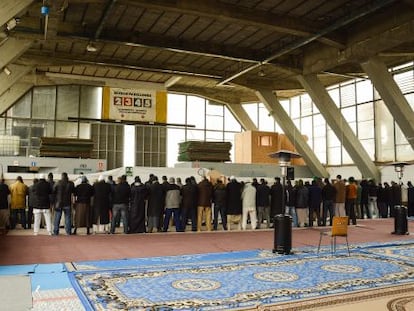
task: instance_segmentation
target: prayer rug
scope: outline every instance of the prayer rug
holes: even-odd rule
[[[68,274],[71,281],[86,309],[101,310],[116,309],[145,310],[239,310],[268,308],[289,303],[297,303],[305,300],[326,298],[369,290],[376,290],[398,286],[410,286],[414,281],[414,246],[407,243],[404,250],[398,245],[381,246],[377,249],[373,247],[353,249],[350,257],[346,256],[348,251],[340,249],[334,257],[328,250],[318,256],[313,252],[301,252],[285,256],[262,250],[236,252],[217,254],[178,256],[116,261],[88,262],[72,263],[73,271]],[[385,255],[381,248],[388,249],[388,253],[401,254],[396,257]]]

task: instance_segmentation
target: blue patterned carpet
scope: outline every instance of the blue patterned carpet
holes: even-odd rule
[[[414,242],[409,243],[381,245],[368,244],[352,248],[350,258],[345,249],[340,249],[335,256],[331,256],[329,249],[325,249],[318,256],[313,249],[304,250],[288,256],[274,254],[270,251],[260,250],[213,254],[134,259],[110,261],[95,261],[71,263],[74,271],[69,273],[70,280],[87,310],[232,310],[249,309],[272,306],[281,303],[298,301],[303,299],[329,297],[327,296],[398,285],[414,283]]]

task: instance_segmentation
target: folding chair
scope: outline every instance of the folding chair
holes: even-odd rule
[[[324,236],[330,236],[331,238],[331,250],[332,256],[336,251],[336,237],[345,237],[347,245],[348,252],[348,256],[350,256],[350,253],[348,241],[347,237],[348,233],[348,225],[349,217],[347,216],[334,216],[333,219],[332,230],[330,231],[322,231],[320,232],[320,236],[318,248],[318,252],[319,254],[322,238]]]

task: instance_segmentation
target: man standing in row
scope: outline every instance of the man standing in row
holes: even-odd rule
[[[111,228],[110,233],[115,234],[116,220],[119,214],[121,215],[121,219],[123,224],[123,228],[124,234],[128,234],[128,208],[130,200],[131,189],[127,181],[126,175],[122,175],[122,176],[118,178],[118,182],[114,188],[113,197],[113,214],[111,224]]]
[[[26,197],[28,193],[28,187],[25,185],[21,176],[18,176],[15,181],[10,187],[11,203],[10,201],[11,213],[11,229],[15,229],[19,217],[23,229],[27,228],[26,227],[26,216],[25,212],[26,204]]]
[[[53,190],[53,197],[55,200],[55,206],[54,227],[53,234],[58,236],[59,232],[60,222],[63,210],[65,219],[65,227],[66,235],[71,235],[71,218],[72,200],[72,196],[74,192],[75,187],[73,182],[68,180],[68,176],[66,172],[61,174],[61,180],[56,183]]]
[[[39,174],[39,180],[35,186],[35,192],[37,199],[37,206],[33,209],[34,219],[34,235],[37,235],[40,229],[41,216],[44,215],[46,226],[47,232],[48,230],[49,235],[52,235],[51,213],[50,208],[50,199],[49,195],[51,194],[52,190],[49,183],[45,179],[44,174]]]

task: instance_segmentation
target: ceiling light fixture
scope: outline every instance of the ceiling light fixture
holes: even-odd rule
[[[10,76],[12,72],[11,71],[8,67],[4,67],[3,70],[4,73],[8,76]]]
[[[87,51],[90,52],[95,52],[97,51],[97,47],[91,42],[89,42],[86,48]]]
[[[20,20],[19,18],[13,18],[6,23],[6,27],[7,31],[10,31],[15,28]]]

